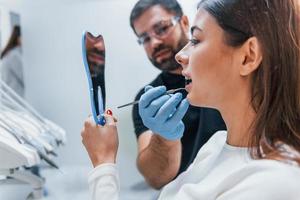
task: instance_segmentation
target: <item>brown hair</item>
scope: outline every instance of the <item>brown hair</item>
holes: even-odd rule
[[[19,45],[18,40],[19,37],[21,37],[21,31],[19,26],[14,26],[11,36],[8,42],[8,43],[4,49],[1,54],[1,59],[12,49]]]
[[[254,73],[252,83],[252,105],[256,113],[256,118],[252,125],[251,130],[252,135],[249,142],[252,157],[256,159],[272,159],[295,164],[300,165],[300,62],[300,29],[299,2],[295,0],[204,0],[199,3],[198,8],[202,8],[212,15],[225,32],[226,44],[233,46],[240,46],[251,37],[256,37],[259,41],[262,48],[263,56],[262,62],[258,68]]]

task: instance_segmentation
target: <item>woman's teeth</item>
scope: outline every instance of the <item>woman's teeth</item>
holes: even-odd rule
[[[187,78],[185,80],[185,85],[189,85],[188,84],[192,83],[192,80]]]

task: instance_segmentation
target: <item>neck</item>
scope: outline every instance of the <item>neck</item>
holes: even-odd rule
[[[255,112],[252,107],[250,100],[251,98],[246,94],[242,95],[235,95],[230,98],[227,103],[224,104],[220,111],[225,122],[227,127],[228,132],[227,139],[227,143],[230,145],[240,147],[248,147],[249,143],[249,138],[251,138],[252,131],[252,124],[256,116]]]

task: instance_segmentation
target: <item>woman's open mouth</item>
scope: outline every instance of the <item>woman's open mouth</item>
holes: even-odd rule
[[[192,81],[191,79],[187,79],[186,77],[185,81],[185,85],[187,85],[193,82]]]
[[[191,79],[187,77],[185,77],[185,87],[187,92],[189,92],[192,86],[192,79]]]

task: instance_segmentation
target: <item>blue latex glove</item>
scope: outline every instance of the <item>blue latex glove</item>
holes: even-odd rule
[[[164,138],[168,140],[176,140],[180,139],[183,135],[184,129],[184,124],[181,119],[183,118],[188,109],[189,105],[188,101],[186,99],[182,100],[182,93],[177,93],[173,95],[166,95],[166,87],[162,86],[154,88],[151,86],[145,86],[145,93],[141,97],[139,103],[139,113],[145,126],[151,130],[156,134],[158,134]]]

